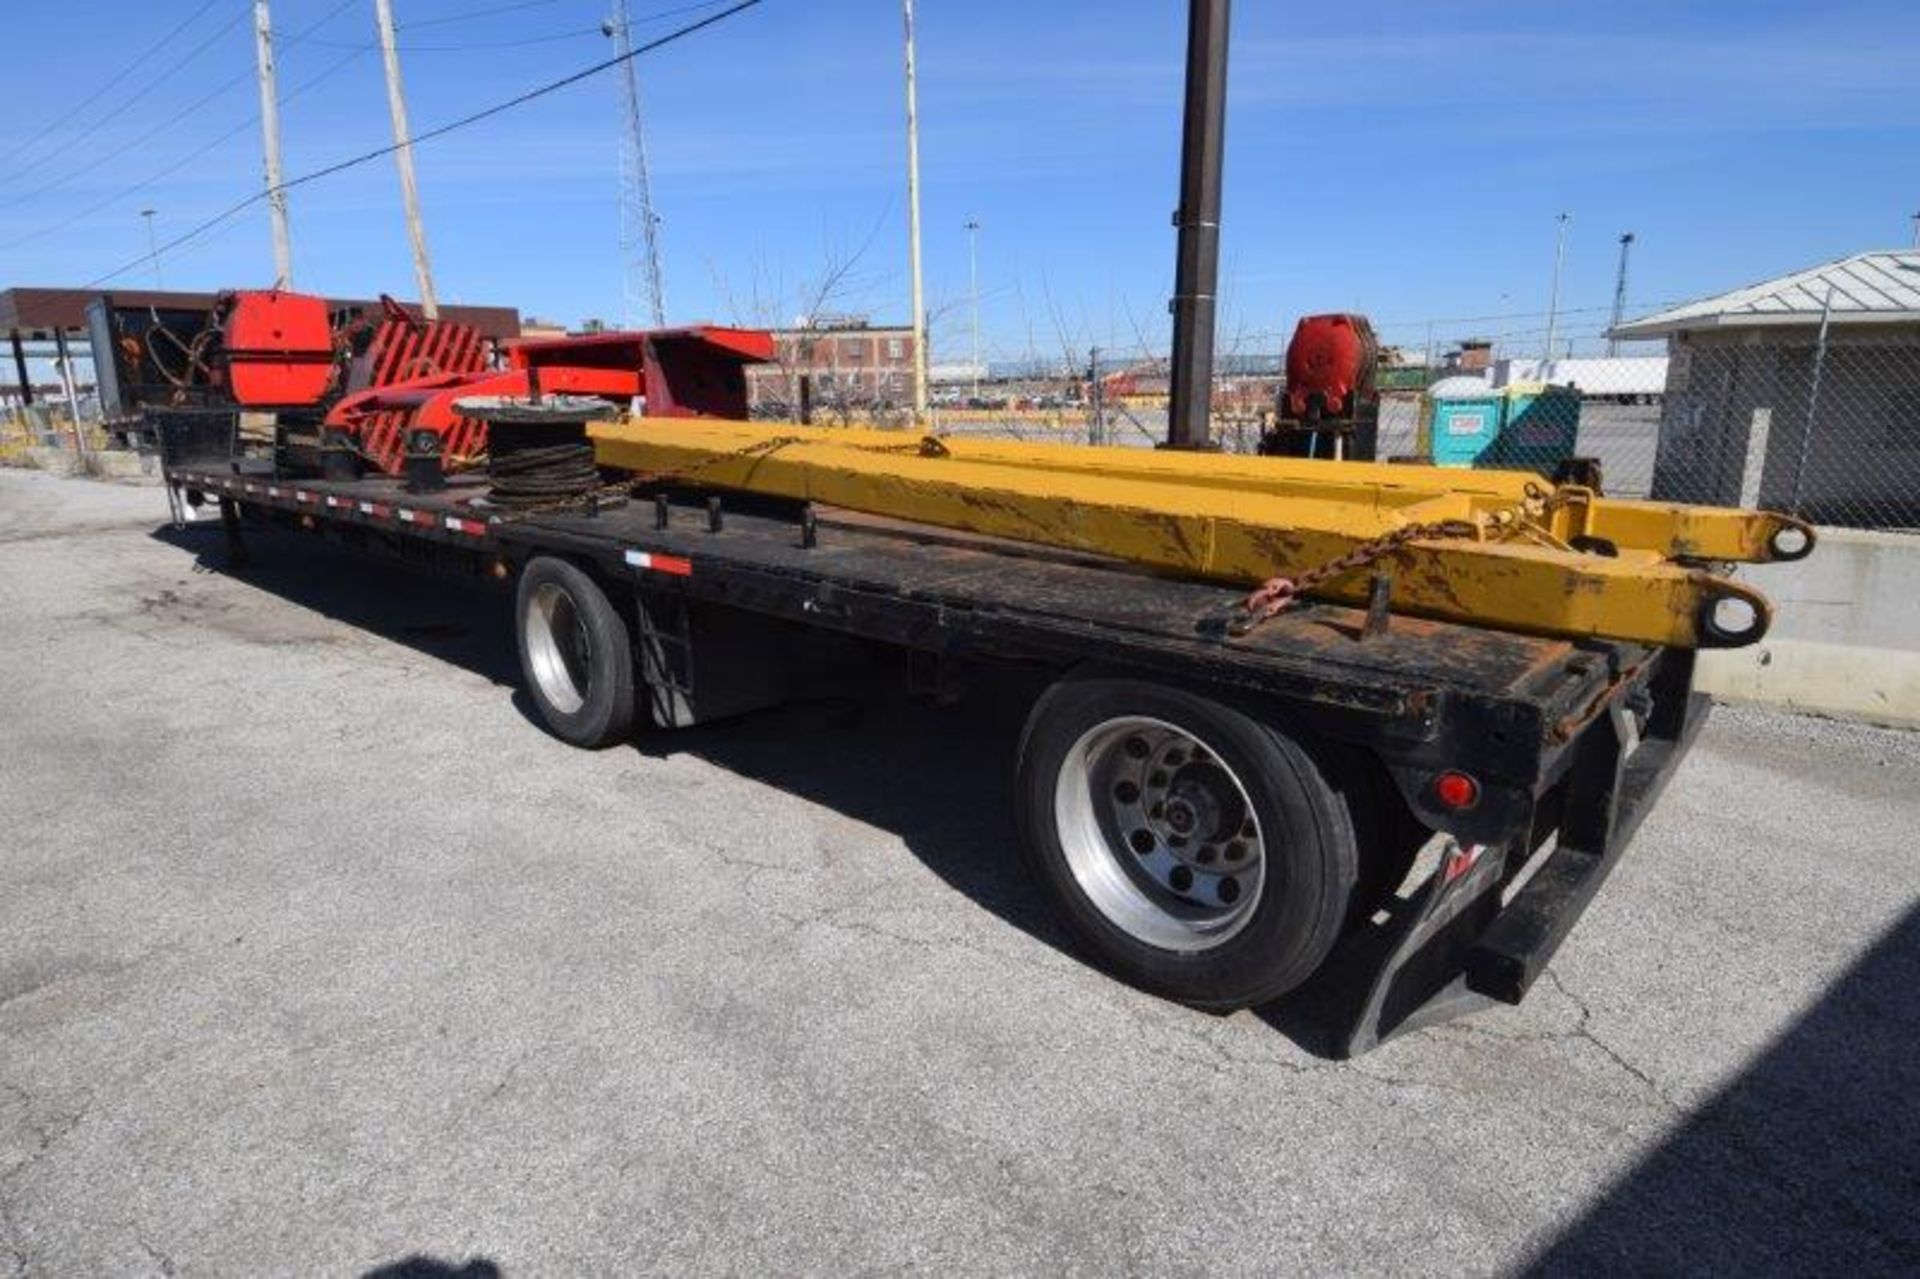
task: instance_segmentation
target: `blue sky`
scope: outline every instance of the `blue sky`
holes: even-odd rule
[[[1617,234],[1635,231],[1634,309],[1719,290],[1862,249],[1906,244],[1920,197],[1920,3],[1875,3],[1316,3],[1240,0],[1235,17],[1228,137],[1223,343],[1275,350],[1299,313],[1361,309],[1395,342],[1501,335],[1518,351],[1539,343],[1558,211],[1571,213],[1562,328],[1590,346],[1610,303]],[[939,358],[966,357],[967,219],[977,217],[988,354],[1161,344],[1170,282],[1185,5],[1176,1],[920,0],[926,262]],[[672,320],[788,321],[831,262],[853,260],[834,307],[897,320],[906,310],[899,6],[895,0],[772,0],[641,62]],[[165,241],[258,187],[260,167],[248,0],[217,0],[202,18],[89,107],[0,167],[0,284],[78,284],[141,257],[145,206]],[[616,78],[609,74],[418,150],[423,201],[441,295],[560,318],[622,317]],[[606,57],[603,0],[394,0],[416,131]],[[287,173],[295,175],[389,140],[370,0],[276,0]],[[9,103],[0,153],[15,149],[131,63],[202,0],[96,0],[91,5],[14,5]],[[414,291],[391,161],[381,161],[291,193],[297,287],[339,294]],[[160,262],[168,287],[245,286],[272,273],[263,206]],[[630,0],[642,37],[685,23],[688,0]],[[199,159],[134,192],[126,189],[203,149]],[[158,75],[204,42],[178,74]],[[119,279],[151,284],[146,266]]]

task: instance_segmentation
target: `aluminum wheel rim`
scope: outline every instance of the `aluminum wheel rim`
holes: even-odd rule
[[[584,707],[589,680],[591,648],[585,621],[571,594],[555,583],[543,583],[536,588],[529,602],[526,628],[529,662],[534,680],[549,705],[562,714],[574,714]]]
[[[1087,730],[1068,751],[1058,773],[1055,798],[1057,832],[1064,855],[1084,894],[1109,922],[1139,941],[1172,952],[1197,952],[1220,946],[1239,933],[1252,915],[1265,882],[1266,858],[1263,834],[1245,786],[1208,742],[1161,719],[1132,716],[1107,720]]]

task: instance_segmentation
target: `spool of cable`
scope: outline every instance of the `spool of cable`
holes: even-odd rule
[[[547,396],[537,398],[479,397],[457,401],[455,410],[488,424],[488,502],[512,510],[563,503],[596,492],[602,483],[591,444],[586,438],[585,423],[610,415],[609,406],[599,399]]]

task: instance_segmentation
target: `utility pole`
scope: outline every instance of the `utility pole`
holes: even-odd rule
[[[153,220],[157,211],[151,207],[140,210],[140,215],[145,224],[151,264],[153,270],[156,290],[164,291],[164,283],[162,277]]]
[[[1218,269],[1230,7],[1230,0],[1190,0],[1179,206],[1174,217],[1178,238],[1175,290],[1170,306],[1173,322],[1168,448],[1207,449],[1209,440]]]
[[[973,396],[977,399],[980,395],[981,367],[980,320],[980,302],[977,253],[977,234],[981,225],[977,219],[971,218],[963,225],[968,234],[970,275]]]
[[[907,150],[907,188],[909,212],[909,241],[914,368],[913,383],[913,420],[916,426],[925,422],[928,410],[928,381],[927,328],[924,307],[921,243],[914,0],[903,0]]]
[[[391,0],[375,0],[376,19],[383,56],[392,126],[396,146],[395,155],[400,181],[404,208],[419,287],[422,312],[428,320],[438,319],[438,309],[426,239],[420,215],[411,144],[392,16]]]
[[[637,327],[639,308],[637,293],[644,292],[652,326],[657,329],[666,327],[657,215],[654,210],[637,72],[637,60],[633,54],[628,0],[615,0],[614,15],[602,28],[615,39],[617,56],[622,59],[622,94],[626,125],[622,148],[622,248],[627,256],[626,305],[628,327]],[[644,262],[634,263],[636,251],[644,248]]]
[[[283,289],[291,286],[291,255],[287,197],[283,186],[275,63],[268,0],[254,0],[253,8],[265,159],[265,176],[276,272],[274,288]]]
[[[1917,249],[1920,249],[1920,212],[1917,212],[1912,215],[1911,220],[1913,229],[1912,236],[1912,246]]]
[[[1614,297],[1609,328],[1607,355],[1612,358],[1618,354],[1620,342],[1612,333],[1623,323],[1627,296],[1629,255],[1631,246],[1635,240],[1635,233],[1630,232],[1621,234],[1619,240],[1619,256]]]
[[[1549,363],[1554,359],[1555,341],[1557,334],[1557,318],[1567,225],[1571,216],[1564,212],[1557,215],[1556,247],[1549,306],[1545,348],[1545,358]]]

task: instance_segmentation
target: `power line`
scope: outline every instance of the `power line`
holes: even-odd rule
[[[0,251],[7,251],[64,229],[179,170],[220,144],[253,127],[260,120],[257,109],[246,120],[180,159],[136,183],[112,193],[74,215],[25,234],[0,245]],[[0,202],[2,210],[58,189],[197,112],[201,107],[235,85],[252,77],[252,70],[233,77],[144,134],[55,183],[29,194]],[[308,90],[332,77],[372,48],[366,45],[329,65],[323,72],[300,83],[280,98],[283,103],[292,101]],[[298,43],[359,0],[341,0],[334,8],[298,33],[279,40],[281,44]]]
[[[204,40],[158,75],[130,95],[123,99],[66,143],[69,148],[87,139],[111,122],[119,118],[125,110],[189,64],[250,15],[243,7]],[[52,151],[25,165],[9,176],[16,179],[36,170],[60,152]]]
[[[135,183],[116,191],[75,214],[1,244],[0,251],[8,251],[70,227],[131,195],[139,192],[180,170],[222,144],[255,127],[260,118],[257,110],[244,120],[192,151]],[[319,73],[298,84],[281,96],[282,104],[292,102],[309,90],[328,80],[365,55],[370,50],[360,49],[347,54]]]
[[[396,29],[401,31],[466,22],[498,14],[550,6],[560,0],[516,0],[516,2],[469,10],[461,13],[411,21],[404,24],[396,24]],[[691,3],[655,11],[633,18],[632,23],[637,24],[680,16],[717,6],[722,0],[704,0],[704,3]]]
[[[462,13],[412,21],[398,28],[402,30],[464,22],[497,14],[550,6],[560,0],[516,0],[516,2],[497,5],[485,8],[468,10]]]
[[[289,179],[271,190],[259,190],[151,252],[83,285],[88,290],[140,267],[226,221],[277,191],[286,191],[386,157],[403,147],[420,144],[471,126],[544,97],[758,6],[764,0],[739,0],[731,6],[623,53],[435,128]]]
[[[63,114],[43,127],[31,137],[0,156],[0,170],[4,170],[11,161],[31,148],[103,96],[139,67],[144,61],[158,53],[214,6],[220,0],[205,0],[201,5],[131,63],[111,77],[80,102]]]
[[[597,25],[543,35],[504,40],[474,41],[452,44],[396,44],[396,52],[409,53],[437,53],[519,48],[580,38],[586,36],[603,36],[603,29]],[[376,45],[368,43],[345,41],[312,40],[307,43],[325,47],[348,49],[375,49]]]
[[[500,40],[480,40],[455,43],[415,44],[399,43],[395,51],[405,53],[428,53],[461,52],[526,47],[591,36],[604,36],[607,30],[602,24],[542,35]],[[492,13],[504,12],[547,4],[553,0],[532,0],[532,3],[520,3],[460,15],[404,24],[396,23],[396,32],[405,32],[420,27],[463,22]],[[702,0],[698,2],[659,10],[631,19],[629,26],[637,26],[716,7],[725,0]],[[340,48],[374,48],[378,46],[347,41],[312,40],[307,43]]]

